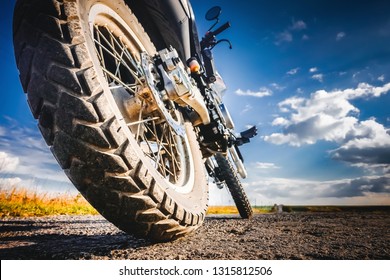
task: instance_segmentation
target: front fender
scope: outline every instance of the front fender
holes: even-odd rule
[[[125,0],[126,3],[134,13],[157,48],[159,50],[172,46],[177,50],[181,59],[185,61],[191,57],[197,56],[199,41],[191,6],[188,0],[184,0]]]

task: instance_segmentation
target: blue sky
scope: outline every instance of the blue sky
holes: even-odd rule
[[[243,182],[252,203],[259,205],[279,203],[290,204],[390,204],[390,108],[390,3],[386,1],[327,1],[323,0],[269,1],[234,1],[199,1],[192,1],[198,24],[200,34],[204,34],[210,25],[203,17],[209,6],[218,5],[222,6],[221,23],[230,20],[233,26],[219,36],[231,40],[234,49],[229,50],[227,45],[221,44],[215,48],[216,64],[228,87],[225,97],[225,101],[234,119],[237,130],[244,130],[247,126],[256,124],[260,134],[242,149],[249,175]],[[73,190],[40,137],[19,82],[12,49],[11,28],[13,0],[6,0],[1,3],[0,55],[1,67],[0,82],[2,86],[0,108],[0,162],[2,182],[14,182],[47,190]],[[232,203],[226,191],[217,190],[211,187],[210,204],[221,204]]]

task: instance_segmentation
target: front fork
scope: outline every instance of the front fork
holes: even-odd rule
[[[208,172],[211,177],[214,178],[214,181],[219,189],[221,189],[225,186],[224,183],[224,179],[222,176],[220,168],[216,162],[216,161],[213,156],[206,159],[205,165]],[[238,149],[238,147],[234,146],[233,146],[228,149],[227,157],[229,157],[229,155],[236,168],[237,173],[240,174],[241,178],[245,179],[247,176],[247,172],[244,166],[242,158]]]
[[[257,135],[257,129],[255,125],[247,130],[240,133],[240,137],[236,137],[235,142],[232,146],[228,148],[227,152],[227,156],[231,158],[231,160],[235,166],[237,171],[241,178],[245,179],[247,176],[247,172],[244,165],[244,160],[238,147],[242,145],[250,142],[250,139]],[[205,163],[207,170],[210,176],[214,178],[218,188],[223,188],[224,184],[223,180],[224,180],[221,176],[219,168],[216,162],[213,157],[209,157]]]
[[[236,167],[238,173],[240,174],[241,178],[245,179],[247,176],[247,172],[243,163],[242,157],[240,155],[240,151],[239,151],[237,146],[233,146],[228,149],[228,150],[233,162]]]

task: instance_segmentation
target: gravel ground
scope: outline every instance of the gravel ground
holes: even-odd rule
[[[153,243],[149,241],[132,237],[119,230],[100,216],[63,216],[36,218],[4,219],[0,220],[0,259],[7,259],[171,259],[200,259],[204,260],[215,259],[390,259],[390,211],[372,212],[355,212],[312,213],[288,213],[256,215],[252,220],[242,220],[235,216],[208,216],[203,226],[189,236],[172,242],[164,243]]]

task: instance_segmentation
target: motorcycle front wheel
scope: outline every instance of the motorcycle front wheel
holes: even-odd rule
[[[232,196],[234,202],[241,217],[241,218],[248,219],[253,216],[253,211],[250,204],[249,200],[241,183],[237,175],[237,171],[234,168],[230,158],[219,153],[217,153],[214,157],[218,165],[219,179],[224,182]]]
[[[62,169],[84,197],[108,220],[126,232],[160,241],[172,240],[191,232],[202,224],[207,209],[208,189],[202,158],[192,125],[183,116],[178,108],[170,106],[169,111],[175,121],[185,129],[185,135],[177,135],[163,114],[158,114],[153,105],[139,98],[141,91],[146,94],[144,69],[141,65],[141,53],[153,56],[157,50],[135,16],[122,1],[100,0],[19,0],[16,4],[14,15],[14,49],[21,82],[27,97],[30,108],[35,118],[39,120],[38,127]]]

